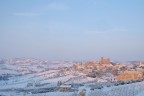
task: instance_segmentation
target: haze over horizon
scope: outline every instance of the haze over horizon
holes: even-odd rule
[[[91,60],[98,59],[102,56],[105,57],[109,57],[113,60],[131,61],[132,60],[144,60],[144,24],[144,0],[118,0],[120,1],[112,0],[88,0],[90,1],[82,0],[21,0],[0,0],[0,15],[1,13],[0,22],[0,57],[26,57],[39,58],[53,60]]]

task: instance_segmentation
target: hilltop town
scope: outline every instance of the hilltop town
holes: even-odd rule
[[[136,66],[134,65],[128,65],[116,64],[112,64],[112,61],[111,63],[110,58],[104,59],[102,56],[100,61],[87,62],[75,65],[73,65],[74,69],[79,72],[81,72],[85,74],[87,74],[87,76],[94,77],[94,78],[100,76],[98,77],[108,76],[108,78],[110,74],[110,76],[112,81],[114,80],[119,81],[119,80],[123,81],[130,80],[134,80],[143,79],[144,69],[144,64],[140,63],[140,64]]]
[[[128,64],[125,64],[111,61],[111,58],[107,58],[101,57],[99,60],[95,60],[87,62],[80,62],[58,61],[46,61],[38,59],[30,58],[18,58],[10,59],[6,58],[4,59],[0,59],[0,95],[5,96],[10,96],[11,93],[14,96],[25,96],[23,95],[30,96],[36,95],[41,96],[96,96],[92,94],[102,94],[97,96],[138,96],[136,95],[144,90],[144,63],[139,61],[135,62],[128,62]],[[127,90],[124,94],[128,94],[127,93],[128,90],[129,94],[130,95],[114,95],[118,88],[120,89],[118,90],[124,91],[124,88],[128,88]],[[111,92],[111,94],[106,94],[107,92],[109,93],[109,91],[104,89],[107,88],[115,91]],[[132,90],[130,86],[134,86]],[[134,88],[138,88],[138,90],[136,89]]]

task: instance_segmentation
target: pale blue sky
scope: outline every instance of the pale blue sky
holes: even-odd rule
[[[91,60],[98,59],[102,56],[111,58],[114,60],[144,60],[144,6],[144,0],[0,0],[0,57],[31,57],[52,60]]]

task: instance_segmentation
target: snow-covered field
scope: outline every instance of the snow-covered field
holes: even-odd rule
[[[72,62],[56,61],[43,61],[35,59],[28,59],[22,58],[24,59],[6,59],[5,63],[4,64],[0,64],[0,96],[80,96],[79,94],[84,91],[85,95],[88,96],[144,96],[144,81],[130,84],[115,86],[114,85],[109,87],[104,86],[103,88],[98,89],[94,89],[89,85],[97,86],[97,84],[93,82],[97,79],[89,77],[82,73],[78,73],[75,75],[71,73],[75,73],[71,71],[62,72],[64,71],[60,70],[65,67],[69,67],[74,64]],[[64,85],[71,85],[71,90],[63,92],[60,91],[60,87],[61,88],[58,84],[58,82],[60,82]]]
[[[109,87],[104,88],[100,90],[99,89],[93,90],[88,93],[88,96],[144,96],[143,91],[144,93],[144,82],[140,82],[138,83],[130,84],[117,86]]]

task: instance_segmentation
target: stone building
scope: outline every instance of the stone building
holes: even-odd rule
[[[143,73],[142,72],[134,71],[125,71],[125,72],[118,76],[117,77],[118,80],[123,80],[121,81],[130,80],[136,80],[144,78],[143,77]]]
[[[101,64],[110,64],[110,58],[103,59],[105,58],[101,57],[100,65]]]

